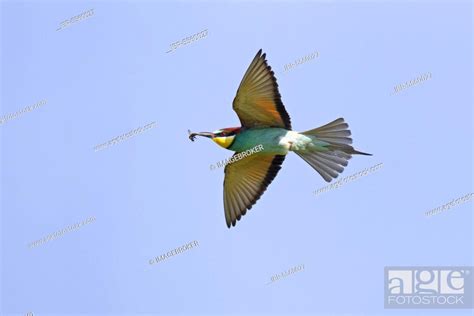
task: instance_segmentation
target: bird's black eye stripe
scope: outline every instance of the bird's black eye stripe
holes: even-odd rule
[[[221,132],[216,135],[216,136],[221,137],[231,136],[235,134],[233,131],[229,131],[231,132]]]

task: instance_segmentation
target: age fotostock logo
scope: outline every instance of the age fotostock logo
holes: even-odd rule
[[[472,275],[473,267],[461,266],[463,267],[385,267],[385,297],[384,308],[473,308],[472,300],[473,296],[472,287]]]

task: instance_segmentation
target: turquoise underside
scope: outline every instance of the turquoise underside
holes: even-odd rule
[[[255,128],[253,129],[245,130],[237,135],[232,145],[228,149],[233,151],[240,152],[253,148],[258,145],[262,145],[264,149],[259,153],[266,153],[279,154],[283,155],[287,153],[287,151],[283,146],[279,145],[280,139],[285,136],[288,130],[281,128]]]

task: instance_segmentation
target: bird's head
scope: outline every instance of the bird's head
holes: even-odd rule
[[[213,132],[209,132],[191,133],[189,130],[189,137],[193,142],[196,136],[202,136],[210,138],[216,143],[222,147],[227,149],[231,146],[234,140],[236,135],[240,132],[241,128],[239,127],[235,127],[233,128],[225,128],[217,130]]]

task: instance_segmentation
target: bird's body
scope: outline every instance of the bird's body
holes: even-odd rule
[[[230,147],[226,148],[232,151],[238,152],[242,152],[260,145],[264,148],[260,153],[265,154],[286,155],[290,151],[306,152],[315,149],[313,150],[328,151],[323,147],[329,143],[320,141],[315,137],[305,135],[295,131],[287,130],[283,128],[251,128],[253,129],[244,130],[237,134]]]
[[[288,149],[281,141],[289,132],[288,130],[281,128],[252,128],[250,129],[245,129],[236,135],[234,141],[228,149],[237,152],[242,152],[255,147],[255,146],[262,145],[263,149],[260,153],[268,153],[273,154],[284,155],[288,153]]]
[[[274,74],[260,50],[251,63],[242,80],[233,103],[233,109],[237,112],[243,127],[225,128],[212,132],[190,133],[190,139],[194,141],[195,136],[204,136],[210,138],[220,146],[235,152],[234,156],[257,147],[262,149],[242,159],[237,159],[225,167],[224,194],[224,206],[226,223],[228,227],[235,226],[236,222],[255,204],[276,176],[288,152],[293,151],[309,164],[328,182],[337,177],[348,164],[348,160],[355,154],[370,155],[356,150],[350,145],[353,140],[349,137],[351,133],[342,117],[320,127],[303,132],[297,132],[292,130],[290,118],[283,105]]]

